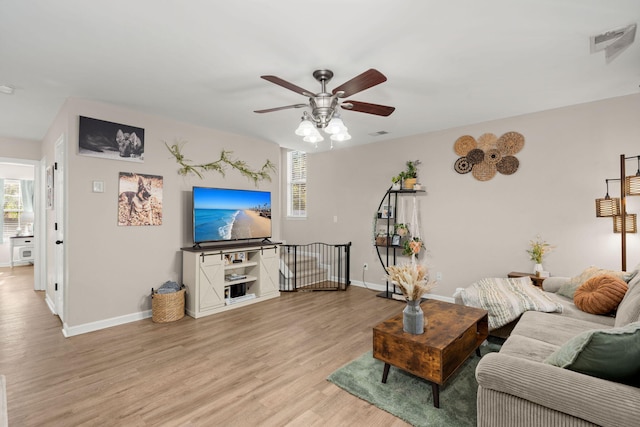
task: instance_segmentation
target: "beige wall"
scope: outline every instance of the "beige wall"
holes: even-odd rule
[[[53,146],[60,135],[65,134],[67,145],[67,218],[65,242],[68,264],[65,323],[73,334],[73,328],[150,310],[150,291],[168,280],[180,281],[182,264],[180,247],[192,245],[190,226],[190,194],[193,185],[253,189],[254,185],[235,171],[228,170],[225,178],[214,172],[206,172],[202,180],[196,177],[178,175],[178,166],[163,142],[188,141],[182,150],[185,156],[195,162],[209,162],[218,159],[222,149],[234,151],[232,157],[244,160],[253,168],[259,168],[267,158],[278,165],[280,149],[275,144],[194,126],[105,104],[70,98],[65,104],[45,139],[47,158],[53,159]],[[145,163],[102,159],[77,155],[79,115],[145,128]],[[118,172],[132,172],[163,176],[163,222],[161,226],[126,227],[117,226]],[[260,183],[259,189],[273,192],[274,216],[280,215],[277,171],[272,182]],[[92,193],[92,181],[104,181],[105,193]],[[279,222],[274,222],[274,236],[279,237]],[[48,251],[53,259],[53,246],[49,245]],[[52,223],[49,219],[48,226],[52,233]]]
[[[427,194],[417,197],[420,211],[421,234],[428,250],[427,256],[421,255],[433,272],[442,272],[442,280],[433,293],[450,298],[457,287],[463,287],[482,277],[504,276],[510,271],[530,271],[534,267],[525,251],[530,240],[538,234],[557,248],[544,259],[544,267],[554,275],[573,275],[590,265],[614,269],[620,269],[620,235],[612,233],[612,219],[595,218],[594,199],[605,196],[605,179],[619,177],[619,154],[640,155],[640,94],[619,98],[489,122],[363,146],[314,154],[309,152],[308,201],[309,218],[305,221],[284,221],[283,236],[289,243],[306,243],[316,241],[335,243],[352,242],[352,280],[363,281],[362,266],[365,261],[370,265],[363,278],[369,284],[383,284],[383,271],[372,243],[373,217],[381,200],[391,183],[390,178],[403,169],[406,160],[420,159],[419,181],[426,185]],[[460,175],[452,169],[456,156],[452,146],[458,137],[467,134],[477,137],[487,132],[499,135],[509,131],[521,132],[526,138],[524,149],[516,155],[520,162],[520,169],[511,176],[497,174],[491,181],[479,182],[470,175]],[[628,238],[628,269],[640,262],[639,234],[630,234]],[[629,211],[640,213],[640,199],[629,198]],[[628,175],[636,172],[637,162],[627,161]],[[610,195],[619,196],[619,182],[610,185]]]
[[[529,271],[533,266],[525,251],[537,233],[558,248],[543,263],[553,275],[573,275],[590,264],[615,269],[620,267],[620,236],[612,233],[611,220],[594,217],[594,199],[605,195],[604,179],[619,176],[619,154],[638,155],[640,94],[351,148],[309,155],[309,219],[302,221],[274,221],[274,238],[282,238],[291,243],[325,242],[336,243],[352,242],[352,280],[381,285],[383,272],[372,244],[373,218],[392,176],[399,172],[407,159],[421,159],[420,179],[428,191],[419,197],[421,233],[429,251],[425,259],[433,272],[442,272],[443,279],[433,293],[450,297],[456,288],[486,276],[503,276],[511,270]],[[105,327],[150,309],[149,291],[167,280],[179,280],[181,272],[181,247],[191,245],[189,210],[190,190],[193,185],[254,188],[250,181],[230,170],[225,178],[209,172],[203,180],[177,175],[178,168],[162,141],[187,140],[183,154],[197,162],[214,161],[224,147],[256,168],[267,158],[280,164],[281,152],[275,144],[198,127],[101,103],[72,99],[65,103],[40,146],[34,141],[21,146],[0,138],[0,146],[12,148],[6,154],[17,158],[46,159],[46,166],[53,163],[55,141],[63,134],[67,144],[67,234],[65,240],[68,264],[66,325],[71,329]],[[458,175],[453,169],[455,140],[463,134],[502,133],[515,130],[527,137],[524,149],[517,155],[521,168],[512,176],[499,175],[487,182],[479,182],[469,175]],[[138,126],[145,129],[145,160],[142,164],[77,156],[78,115]],[[116,222],[118,173],[122,171],[164,176],[163,225],[156,227],[118,227]],[[47,293],[53,292],[53,211],[47,211]],[[279,176],[271,183],[262,183],[259,188],[273,192],[274,219],[284,204],[280,196]],[[628,236],[628,266],[640,261],[640,242],[637,234]],[[105,193],[91,193],[93,180],[105,181]],[[640,198],[629,198],[629,211],[640,212]],[[636,162],[627,162],[629,174],[635,172]],[[619,192],[614,182],[609,193],[615,197]],[[369,263],[369,270],[362,274],[362,263]]]
[[[41,158],[41,142],[37,141],[17,138],[0,137],[0,141],[1,157],[8,158],[34,160],[39,161]]]

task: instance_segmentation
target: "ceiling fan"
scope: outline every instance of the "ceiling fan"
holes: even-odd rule
[[[370,69],[357,76],[328,92],[326,86],[334,75],[332,71],[324,69],[314,71],[313,76],[321,85],[321,92],[316,94],[273,75],[263,75],[261,78],[305,96],[309,98],[309,104],[297,104],[261,110],[255,110],[256,113],[265,113],[287,109],[310,107],[312,113],[304,112],[304,118],[312,121],[318,129],[326,128],[336,113],[337,107],[348,110],[382,116],[388,116],[396,109],[393,107],[351,100],[340,100],[384,82],[388,79],[376,69]]]

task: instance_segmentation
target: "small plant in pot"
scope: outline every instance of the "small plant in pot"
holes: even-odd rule
[[[421,164],[420,160],[413,161],[406,161],[406,170],[401,173],[403,176],[404,180],[403,184],[403,188],[408,189],[413,189],[413,187],[417,181],[417,167]]]
[[[418,237],[413,237],[404,242],[403,247],[403,255],[410,256],[417,255],[422,248],[423,244],[422,240]]]
[[[400,190],[401,188],[402,183],[403,179],[403,173],[401,172],[400,174],[393,177],[392,178],[392,190]]]
[[[396,234],[402,237],[406,236],[409,232],[407,224],[402,223],[398,223],[394,225],[395,233]]]

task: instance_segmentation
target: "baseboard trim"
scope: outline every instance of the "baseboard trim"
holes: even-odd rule
[[[48,307],[52,314],[57,315],[56,311],[55,306],[52,300],[50,299],[48,294],[45,294],[45,301]]]
[[[146,311],[134,313],[127,315],[117,317],[79,325],[75,326],[70,326],[64,321],[62,332],[65,337],[69,337],[91,332],[141,320],[152,317],[152,310],[146,310]]]
[[[381,284],[369,283],[370,282],[365,283],[361,281],[351,280],[351,285],[360,287],[372,290],[379,292],[386,291],[386,285]],[[443,296],[434,294],[426,294],[425,297],[429,299],[432,299],[446,302],[455,303],[455,299],[452,297]]]

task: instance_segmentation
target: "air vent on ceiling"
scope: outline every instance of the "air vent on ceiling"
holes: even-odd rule
[[[595,53],[604,50],[605,54],[606,63],[609,63],[619,55],[629,46],[634,42],[636,33],[637,24],[632,24],[625,27],[609,31],[595,36],[591,36],[590,41],[590,49],[591,53]]]

